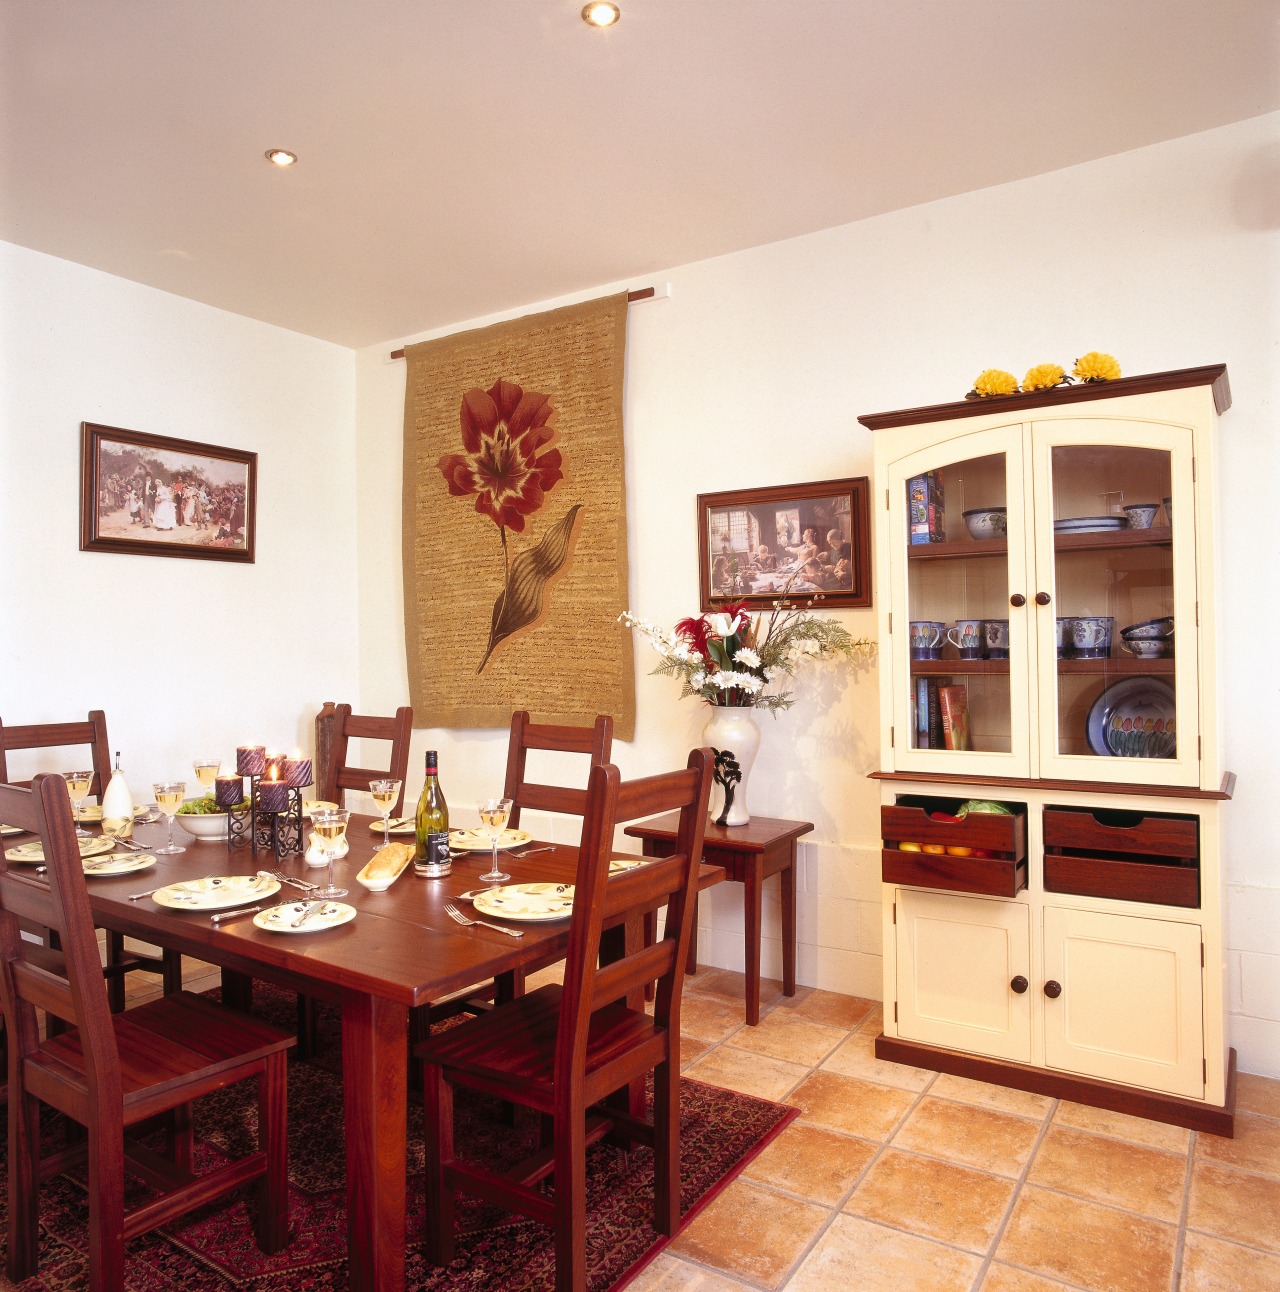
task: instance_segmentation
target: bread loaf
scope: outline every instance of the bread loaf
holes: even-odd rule
[[[380,848],[374,855],[363,871],[365,877],[372,880],[393,879],[398,876],[414,853],[414,845],[405,843],[389,843]]]

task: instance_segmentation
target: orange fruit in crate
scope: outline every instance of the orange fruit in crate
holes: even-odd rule
[[[914,842],[900,842],[897,846],[899,850],[912,851],[917,852],[921,851],[921,844]]]
[[[935,844],[927,843],[922,846],[922,850],[927,853],[936,854],[943,854],[946,850],[943,844]]]

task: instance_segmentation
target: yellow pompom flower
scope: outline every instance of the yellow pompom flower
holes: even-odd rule
[[[1012,374],[1002,370],[989,369],[983,371],[975,381],[974,386],[968,397],[973,398],[983,398],[1017,393],[1018,387],[1017,380]]]
[[[1098,382],[1118,379],[1121,375],[1121,369],[1113,356],[1095,351],[1087,353],[1076,361],[1073,374],[1083,382]]]
[[[1069,381],[1062,367],[1051,363],[1045,363],[1030,367],[1023,380],[1022,389],[1027,392],[1050,389]]]

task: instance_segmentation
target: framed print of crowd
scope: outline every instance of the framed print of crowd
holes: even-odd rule
[[[222,447],[84,422],[82,426],[81,463],[81,550],[234,561],[253,563],[255,556],[256,481],[257,454]]]
[[[819,595],[825,606],[859,608],[872,605],[868,477],[698,495],[701,600],[703,611],[712,611],[731,601],[767,606],[782,598],[799,602]]]

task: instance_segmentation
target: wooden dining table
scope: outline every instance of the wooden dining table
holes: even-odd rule
[[[325,869],[310,867],[296,854],[278,863],[270,851],[230,846],[229,841],[185,838],[180,828],[174,831],[186,852],[157,858],[156,866],[117,877],[91,876],[87,882],[95,924],[205,961],[249,978],[268,981],[338,1005],[341,1017],[350,1287],[390,1292],[405,1287],[406,1134],[409,1067],[409,1011],[565,951],[570,921],[508,923],[525,934],[519,939],[479,926],[461,927],[445,912],[445,903],[476,887],[491,858],[487,852],[455,857],[451,876],[433,881],[416,878],[411,864],[386,892],[372,892],[357,883],[356,874],[381,844],[381,824],[372,818],[352,815],[348,832],[349,854],[335,863],[335,881],[350,891],[341,900],[356,909],[355,919],[335,927],[286,934],[257,927],[251,916],[214,926],[207,911],[178,911],[132,895],[165,885],[212,876],[249,875],[272,868],[308,882],[323,882]],[[512,882],[573,882],[578,849],[561,843],[524,857],[518,851],[499,854]],[[606,935],[627,945],[643,935],[643,911],[638,909]],[[135,842],[160,846],[166,827],[157,823],[136,828]],[[305,897],[301,891],[283,884],[279,892],[260,900],[264,907]],[[703,866],[703,882],[714,882],[718,868]],[[461,900],[459,908],[471,915],[471,904]],[[609,882],[627,883],[625,871]]]

